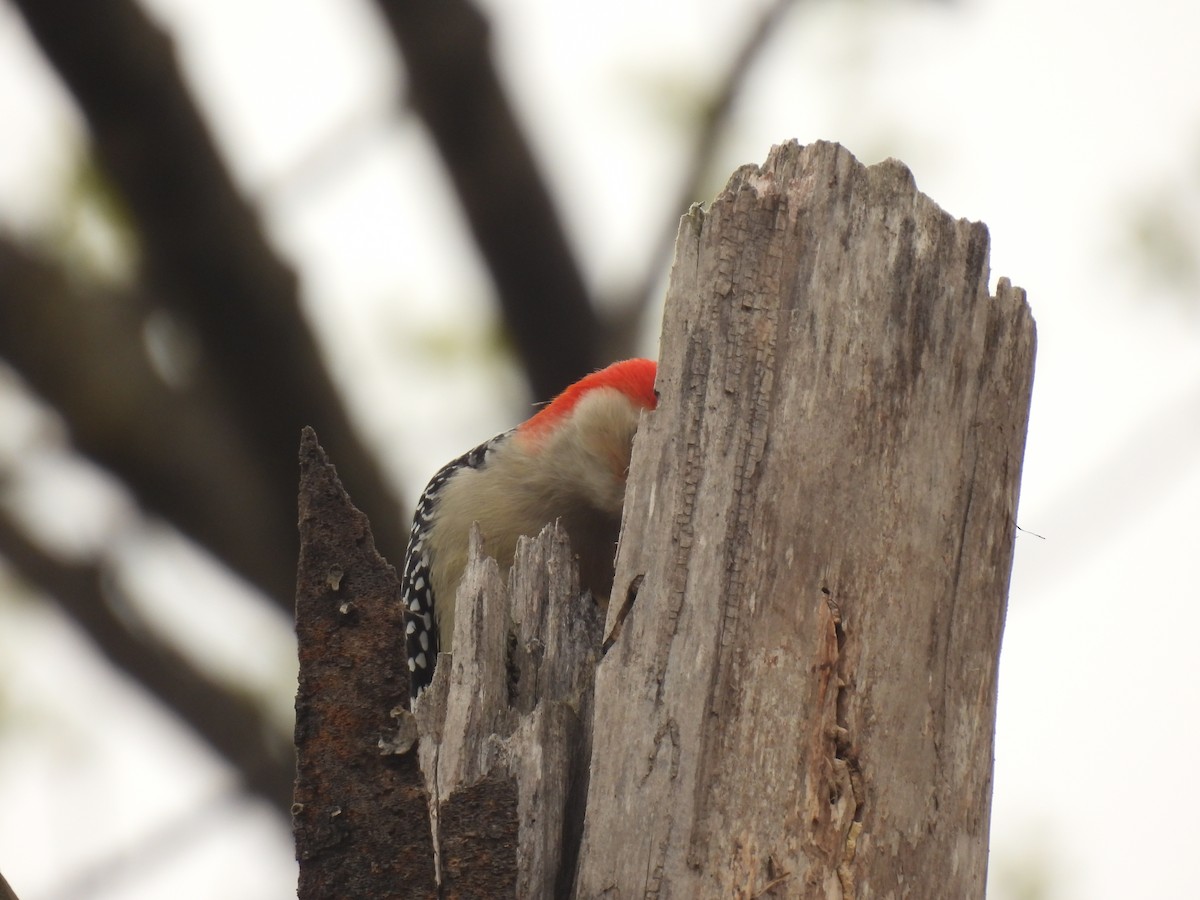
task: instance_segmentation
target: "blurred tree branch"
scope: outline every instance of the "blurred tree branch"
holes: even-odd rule
[[[124,606],[118,616],[108,598],[115,588],[112,577],[100,563],[73,564],[48,555],[22,533],[7,517],[0,516],[0,545],[6,558],[23,578],[51,596],[116,668],[132,677],[184,721],[238,772],[247,790],[267,800],[280,815],[289,816],[294,769],[291,741],[254,703],[215,682],[192,665],[186,658],[157,638],[148,626],[139,626],[135,611]]]
[[[81,289],[51,264],[0,237],[0,356],[15,367],[33,390],[58,411],[70,425],[73,442],[83,452],[121,479],[146,511],[162,517],[285,607],[294,583],[295,524],[292,508],[272,506],[266,461],[255,455],[202,371],[180,390],[169,387],[154,369],[146,351],[142,330],[151,305],[143,294]]]
[[[88,123],[95,154],[120,191],[134,221],[141,246],[148,294],[181,317],[199,336],[210,379],[238,430],[262,461],[263,489],[271,504],[267,517],[285,512],[290,524],[292,552],[281,561],[293,568],[297,543],[292,516],[297,485],[293,461],[301,427],[316,426],[339,463],[348,486],[370,511],[380,545],[389,556],[398,557],[407,541],[395,495],[354,431],[300,308],[296,277],[269,246],[254,211],[240,196],[185,84],[170,40],[132,0],[14,0],[36,41],[70,89]],[[274,599],[291,607],[291,590]]]
[[[468,0],[445,0],[435,3],[377,0],[396,42],[407,73],[409,101],[426,126],[438,148],[476,242],[496,284],[497,295],[536,398],[547,399],[600,364],[601,327],[550,194],[496,72],[491,55],[488,23]],[[361,494],[347,483],[353,496]]]

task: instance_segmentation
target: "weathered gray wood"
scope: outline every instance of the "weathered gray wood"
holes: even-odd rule
[[[576,897],[983,897],[986,871],[997,661],[1006,602],[1035,347],[1034,326],[1022,292],[1001,278],[995,298],[988,292],[988,237],[984,225],[951,218],[917,190],[907,169],[892,161],[867,169],[836,144],[774,147],[764,166],[740,168],[707,213],[695,207],[682,220],[668,295],[660,358],[658,411],[644,417],[633,457],[607,639],[612,645],[597,672],[591,777]]]
[[[476,533],[456,617],[455,657],[442,656],[434,683],[414,709],[420,761],[433,817],[441,897],[659,896],[694,897],[981,897],[985,878],[997,657],[1004,614],[1033,362],[1034,328],[1022,293],[1001,278],[995,298],[987,293],[987,230],[942,214],[897,162],[866,169],[838,146],[777,147],[764,166],[740,169],[708,213],[695,208],[682,223],[664,323],[657,412],[644,417],[631,469],[618,571],[606,627],[593,603],[581,600],[566,534],[553,528],[522,544],[507,584]],[[385,757],[409,755],[412,717],[400,708],[398,730],[378,740]]]
[[[602,631],[602,613],[589,596],[580,597],[578,576],[565,531],[552,524],[536,540],[521,540],[507,585],[493,559],[484,556],[481,535],[473,528],[469,564],[459,589],[453,653],[440,656],[434,681],[413,707],[421,736],[419,754],[430,795],[440,876],[445,896],[477,897],[488,896],[549,897],[569,893],[582,826],[590,736],[591,691]]]

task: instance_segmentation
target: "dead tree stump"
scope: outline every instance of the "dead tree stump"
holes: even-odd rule
[[[635,446],[613,597],[628,595],[629,609],[609,609],[610,649],[597,671],[591,780],[577,895],[712,897],[984,897],[997,666],[1006,602],[1034,358],[1034,326],[1022,292],[1001,278],[995,298],[988,293],[988,236],[984,225],[953,219],[917,191],[910,172],[894,160],[867,169],[837,144],[774,147],[764,167],[742,167],[707,212],[694,207],[681,223],[663,327],[657,412],[644,418]]]
[[[453,657],[442,655],[435,680],[415,709],[420,761],[432,813],[432,842],[410,841],[401,854],[435,852],[443,897],[982,897],[985,886],[997,665],[1010,571],[1035,348],[1034,326],[1022,292],[1003,279],[989,296],[987,229],[949,216],[916,189],[909,171],[894,161],[866,169],[837,144],[774,147],[764,166],[739,169],[707,212],[695,206],[682,220],[663,324],[656,412],[644,415],[633,453],[613,598],[605,622],[587,597],[581,598],[566,536],[552,528],[522,546],[508,580],[481,552],[478,534],[460,593]],[[422,867],[404,889],[361,896],[427,896],[429,871]],[[396,745],[393,766],[408,773],[412,751]]]

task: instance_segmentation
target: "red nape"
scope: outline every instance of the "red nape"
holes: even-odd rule
[[[543,432],[554,425],[571,412],[585,394],[595,388],[610,387],[621,391],[635,404],[647,409],[656,409],[657,399],[654,389],[656,370],[656,362],[648,359],[631,359],[612,364],[579,380],[564,390],[548,405],[520,426],[519,431],[523,434],[532,436]]]

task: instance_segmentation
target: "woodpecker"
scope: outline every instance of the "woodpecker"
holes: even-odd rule
[[[656,408],[656,363],[645,358],[617,362],[574,383],[523,424],[478,446],[442,467],[428,483],[416,507],[401,580],[411,692],[414,699],[431,680],[439,650],[451,650],[457,589],[467,561],[469,528],[478,521],[488,551],[504,569],[511,567],[519,536],[536,536],[545,525],[560,519],[578,558],[581,584],[603,603],[608,597],[613,580],[615,555],[633,439],[641,411]]]

